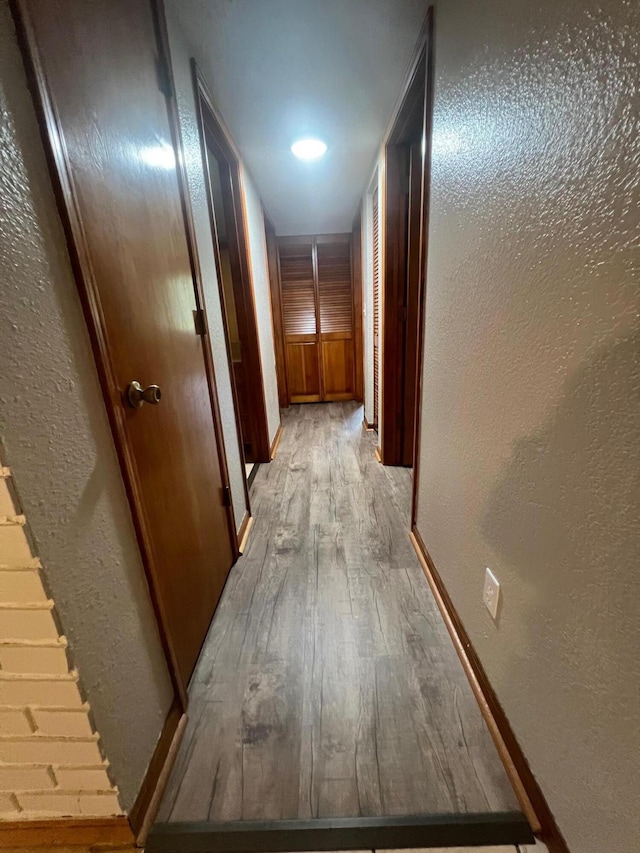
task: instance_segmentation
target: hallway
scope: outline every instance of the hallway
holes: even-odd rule
[[[411,545],[407,532],[411,484],[410,469],[383,467],[374,457],[375,434],[362,429],[362,408],[353,403],[293,406],[283,416],[284,433],[276,459],[258,471],[252,491],[255,522],[246,552],[231,572],[191,684],[188,726],[159,813],[158,822],[234,821],[422,815],[511,813],[516,826],[521,820],[519,809],[489,733]]]

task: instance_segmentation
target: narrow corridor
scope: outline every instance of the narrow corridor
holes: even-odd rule
[[[362,430],[362,408],[353,403],[294,406],[283,415],[284,434],[275,462],[259,469],[251,492],[255,521],[246,553],[232,569],[192,681],[188,727],[160,809],[158,822],[233,821],[452,814],[513,813],[517,823],[520,811],[491,738],[408,537],[411,470],[385,467],[374,460],[375,434]]]

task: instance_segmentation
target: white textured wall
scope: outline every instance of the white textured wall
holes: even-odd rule
[[[278,396],[269,275],[264,218],[262,204],[252,179],[247,170],[243,168],[242,179],[248,235],[252,279],[257,321],[262,371],[270,442],[274,439],[280,424],[280,413]]]
[[[195,106],[195,100],[190,61],[194,54],[170,3],[166,7],[173,70],[177,96],[180,123],[185,155],[185,161],[207,312],[224,441],[225,445],[236,528],[240,527],[246,511],[246,502],[244,482],[245,474],[241,460],[237,427],[234,408],[229,364],[227,354],[221,305],[205,185]]]
[[[418,527],[572,851],[579,853],[631,853],[640,849],[638,757],[640,753],[640,450],[640,100],[638,50],[640,7],[636,2],[524,2],[446,0],[436,10],[436,73]],[[481,605],[484,567],[490,566],[502,584],[503,606],[498,626]]]
[[[44,577],[72,651],[125,808],[132,806],[171,703],[172,693],[83,317],[33,110],[6,0],[0,0],[0,303],[0,437],[6,462],[12,468],[40,558],[45,566]]]

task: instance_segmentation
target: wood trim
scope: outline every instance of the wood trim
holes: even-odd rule
[[[61,819],[0,821],[0,849],[9,850],[37,848],[55,851],[55,847],[91,847],[95,845],[104,845],[105,850],[112,846],[131,845],[132,849],[135,841],[129,822],[124,815],[105,818],[69,818]]]
[[[231,187],[231,199],[239,261],[238,274],[242,300],[236,306],[237,317],[243,341],[248,383],[254,390],[254,405],[251,413],[254,424],[254,436],[257,461],[269,462],[269,440],[265,393],[258,332],[245,200],[240,156],[222,119],[216,109],[207,82],[193,57],[191,62],[203,164],[206,179],[206,191],[215,253],[225,328],[228,324],[221,279],[222,271],[219,255],[217,234],[210,188],[208,163],[206,149],[208,141],[212,142],[217,154],[225,161],[229,171]],[[238,396],[235,390],[234,403],[237,424],[240,436]],[[232,368],[230,346],[227,339],[229,363]],[[242,459],[244,464],[244,450],[241,446]],[[232,384],[235,389],[235,381],[232,375]],[[249,499],[247,490],[247,508]]]
[[[364,344],[363,311],[363,280],[362,257],[362,207],[360,206],[353,223],[352,234],[352,277],[353,299],[353,325],[355,340],[354,352],[355,374],[354,397],[357,402],[364,402]]]
[[[373,431],[375,430],[374,426],[367,421],[366,417],[363,417],[363,429],[366,431]]]
[[[263,212],[265,223],[265,232],[269,273],[273,329],[279,402],[280,408],[289,408],[288,376],[287,374],[284,327],[280,274],[280,263],[276,233],[273,225],[263,208]]]
[[[174,701],[166,720],[138,795],[129,815],[129,821],[139,846],[144,846],[151,827],[156,815],[186,727],[187,717],[180,704]]]
[[[382,456],[381,452],[380,447],[376,446],[374,449],[374,453],[376,460],[380,463],[382,463]]]
[[[421,242],[421,261],[422,275],[419,282],[418,305],[417,374],[416,379],[416,400],[414,418],[413,472],[411,514],[411,529],[417,524],[418,495],[420,476],[420,463],[422,416],[422,381],[424,365],[424,346],[426,318],[425,313],[425,306],[427,286],[427,267],[429,244],[429,227],[431,172],[432,133],[433,117],[434,79],[434,7],[429,7],[426,20],[427,30],[426,39],[426,77],[423,124],[425,145],[424,154],[422,225],[424,238]]]
[[[300,820],[167,823],[154,826],[146,848],[146,853],[214,853],[290,853],[294,851],[323,851],[391,849],[421,849],[437,847],[514,844],[534,842],[534,838],[524,816],[518,813],[459,814],[391,817],[323,818]]]
[[[283,426],[280,422],[277,432],[270,447],[270,458],[271,460],[275,459],[276,454],[282,437],[283,431]]]
[[[254,520],[253,517],[247,514],[243,520],[242,524],[238,533],[239,549],[240,554],[243,554],[246,549],[247,544]]]
[[[414,523],[410,535],[411,541],[469,681],[519,802],[533,830],[547,846],[550,853],[569,853],[568,849],[540,787],[533,774],[465,628],[417,528]]]
[[[185,709],[188,699],[169,629],[164,606],[158,591],[156,567],[147,520],[143,508],[137,471],[125,424],[126,415],[120,397],[107,336],[98,287],[85,236],[82,218],[71,175],[71,169],[62,135],[60,120],[41,63],[27,5],[19,0],[11,0],[11,9],[33,99],[53,187],[89,336],[107,414],[119,462],[159,633],[173,688]]]
[[[159,40],[167,71],[170,95],[166,100],[173,142],[177,152],[176,165],[181,203],[185,222],[186,238],[192,268],[197,308],[201,313],[204,333],[201,338],[210,402],[213,414],[214,430],[223,488],[231,489],[227,457],[222,426],[222,422],[211,342],[201,266],[199,258],[197,238],[186,168],[186,158],[184,144],[177,107],[177,97],[164,4],[164,0],[152,0]],[[238,555],[236,544],[236,525],[233,502],[229,501],[226,510],[230,542],[236,559]],[[248,492],[245,488],[246,508],[250,512]]]

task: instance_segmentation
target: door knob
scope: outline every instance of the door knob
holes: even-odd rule
[[[144,402],[155,405],[160,402],[162,395],[161,388],[157,385],[150,385],[145,388],[135,379],[127,388],[126,396],[130,406],[134,408],[140,408]]]

